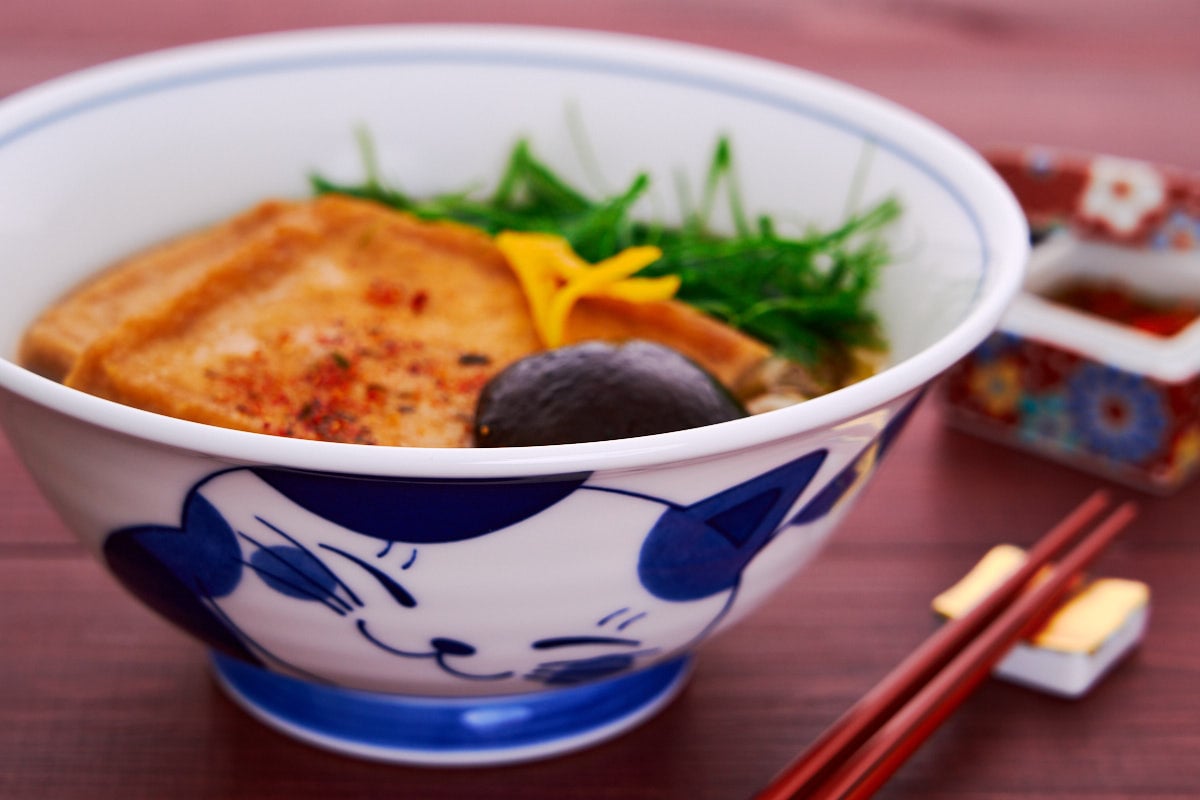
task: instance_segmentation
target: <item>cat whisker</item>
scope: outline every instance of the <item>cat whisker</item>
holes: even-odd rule
[[[597,627],[601,627],[623,614],[628,613],[630,609],[627,607],[623,607],[603,617],[596,623]]]
[[[255,516],[256,520],[280,536],[312,557],[322,570],[336,583],[343,588],[355,604],[361,607],[365,604],[358,597],[326,564],[299,541],[274,524],[259,516]]]
[[[340,616],[345,616],[351,609],[348,605],[344,608],[331,602],[335,600],[343,604],[345,603],[338,598],[324,593],[318,594],[307,588],[291,581],[286,578],[243,559],[241,563],[261,576],[268,578],[293,590],[299,596],[321,603]]]
[[[408,570],[416,561],[418,552],[416,548],[413,548],[412,552],[409,558],[406,562],[401,565],[401,570]]]
[[[378,582],[389,594],[394,600],[404,607],[413,609],[417,604],[416,599],[399,583],[384,572],[349,552],[322,542],[319,546],[322,549],[340,556],[357,565]]]
[[[617,631],[622,631],[631,625],[646,617],[647,616],[646,612],[640,612],[621,622],[617,627]]]
[[[339,608],[332,608],[340,614],[352,610],[352,605],[334,594],[329,593],[327,589],[294,565],[281,557],[270,548],[242,531],[238,531],[238,535],[256,547],[258,553],[262,553],[293,575],[301,579],[308,587],[300,585],[278,573],[266,570],[260,565],[243,560],[243,564],[249,567],[261,575],[267,575],[283,584],[292,588],[304,595],[323,602],[327,599],[336,602]],[[303,551],[316,562],[321,563],[309,551]]]

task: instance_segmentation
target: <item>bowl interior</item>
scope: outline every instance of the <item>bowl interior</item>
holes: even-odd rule
[[[370,132],[384,177],[413,195],[492,184],[516,139],[526,136],[541,156],[570,179],[604,193],[625,187],[638,171],[649,171],[655,183],[644,213],[669,220],[680,214],[679,175],[688,176],[694,197],[718,136],[729,136],[748,211],[771,213],[781,225],[834,227],[852,212],[894,195],[904,207],[901,222],[891,233],[896,262],[885,270],[874,301],[892,346],[890,370],[846,391],[851,406],[867,409],[929,380],[983,339],[1018,286],[1025,253],[1024,220],[1002,184],[968,148],[907,112],[830,80],[749,59],[668,43],[562,31],[477,28],[401,28],[306,32],[191,47],[101,67],[10,98],[0,106],[0,237],[6,290],[0,297],[0,355],[9,356],[32,318],[62,292],[116,258],[173,235],[222,218],[268,196],[306,196],[311,171],[354,182],[364,175],[355,131]]]

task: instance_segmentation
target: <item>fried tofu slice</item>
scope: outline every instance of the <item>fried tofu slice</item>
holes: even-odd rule
[[[496,369],[537,348],[532,327],[520,311],[525,301],[505,261],[481,232],[448,223],[427,223],[368,203],[332,196],[314,201],[310,215],[285,219],[154,313],[132,317],[94,343],[67,377],[66,384],[131,406],[199,422],[265,433],[335,441],[426,446],[464,446],[477,391]]]
[[[26,332],[19,346],[18,359],[26,367],[53,380],[62,381],[88,346],[127,317],[152,309],[174,297],[198,281],[207,271],[224,262],[248,242],[264,234],[279,220],[301,210],[296,204],[279,201],[267,201],[225,222],[179,238],[124,260],[91,279],[44,312]]]
[[[67,385],[125,404],[184,419],[255,432],[340,442],[433,447],[469,446],[474,407],[483,384],[508,364],[541,348],[519,282],[490,237],[477,229],[446,222],[427,222],[368,202],[328,195],[305,205],[306,213],[283,214],[269,228],[151,311],[128,316],[87,346],[65,379]],[[764,357],[767,348],[676,302],[640,304],[591,297],[579,304],[567,329],[570,340],[645,338],[675,347],[720,377],[738,374]]]
[[[584,297],[576,305],[566,326],[566,341],[572,343],[593,339],[616,341],[639,339],[654,341],[672,348],[703,367],[726,387],[733,387],[755,367],[770,356],[771,350],[762,343],[682,302],[672,301],[636,303],[609,297]]]

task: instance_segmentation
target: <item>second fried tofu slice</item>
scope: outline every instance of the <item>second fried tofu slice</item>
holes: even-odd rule
[[[273,200],[264,202],[226,221],[183,236],[125,259],[94,277],[48,309],[29,327],[19,347],[18,359],[25,367],[54,380],[62,381],[89,345],[129,316],[143,312],[171,299],[202,279],[205,272],[223,263],[250,241],[269,232],[278,221],[290,214],[305,212],[300,204]]]

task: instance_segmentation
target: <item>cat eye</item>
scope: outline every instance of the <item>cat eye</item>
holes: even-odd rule
[[[640,646],[640,641],[636,640],[613,637],[585,636],[575,636],[573,637],[557,637],[538,640],[532,643],[531,648],[540,650],[567,647],[595,645],[624,646],[633,647]]]

